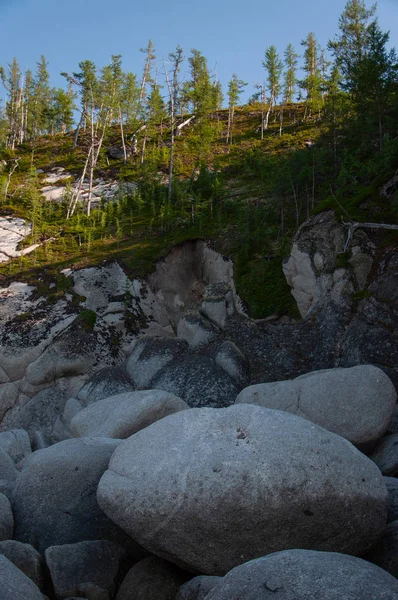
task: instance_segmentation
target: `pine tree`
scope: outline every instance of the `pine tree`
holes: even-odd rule
[[[328,46],[336,58],[336,63],[342,75],[342,84],[347,91],[354,91],[356,74],[358,65],[366,55],[369,43],[368,36],[368,27],[372,18],[375,14],[376,10],[376,4],[367,9],[364,0],[348,0],[344,10],[339,19],[339,23],[340,35],[336,36],[334,40],[329,41]]]
[[[8,65],[8,75],[5,71],[3,67],[0,67],[0,76],[7,93],[7,98],[5,114],[8,122],[7,145],[9,148],[14,149],[16,144],[23,141],[23,117],[24,113],[23,102],[23,93],[22,74],[17,60],[15,57],[10,65]]]
[[[74,122],[73,113],[75,108],[73,95],[70,91],[67,92],[61,88],[53,89],[52,98],[52,108],[51,112],[52,116],[52,128],[54,132],[64,134],[72,130]]]
[[[281,83],[280,81],[283,68],[283,64],[278,54],[275,45],[270,45],[265,52],[265,59],[263,63],[265,70],[266,68],[269,93],[269,103],[272,111],[276,104],[281,88]]]
[[[286,69],[285,73],[284,82],[284,103],[293,103],[296,84],[296,73],[299,55],[295,51],[291,43],[289,43],[284,53],[285,60],[284,61]]]
[[[228,125],[226,137],[226,143],[232,143],[232,135],[231,131],[234,120],[235,107],[236,108],[240,96],[243,91],[243,88],[248,84],[243,81],[239,79],[236,73],[233,73],[232,78],[229,82],[228,87],[228,98],[229,102],[228,107]]]
[[[305,115],[314,113],[320,110],[322,98],[321,85],[321,73],[319,67],[318,45],[314,33],[310,32],[307,36],[306,39],[301,42],[305,49],[304,54],[304,70],[306,74],[305,80],[301,81],[301,87],[306,91],[306,111]]]
[[[34,91],[33,96],[33,109],[32,122],[33,138],[51,131],[51,96],[50,79],[48,71],[48,63],[45,57],[41,56],[40,60],[37,64],[37,71],[33,86]]]
[[[170,152],[169,161],[168,203],[170,203],[172,194],[174,163],[175,130],[177,105],[180,89],[179,72],[180,74],[181,65],[184,59],[183,54],[183,49],[178,45],[174,53],[168,54],[172,65],[171,79],[164,63],[164,69],[166,81],[169,93],[169,110],[171,134]]]
[[[373,21],[367,29],[367,49],[365,54],[352,72],[352,79],[354,92],[353,99],[361,125],[366,125],[365,129],[371,137],[374,130],[378,133],[379,150],[383,148],[383,139],[389,107],[396,99],[394,92],[398,82],[398,64],[395,49],[388,51],[386,47],[389,39],[389,33],[382,33],[377,21]]]

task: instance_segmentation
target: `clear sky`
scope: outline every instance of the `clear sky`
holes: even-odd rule
[[[186,0],[77,0],[0,0],[0,64],[4,66],[16,56],[22,69],[36,69],[36,62],[42,53],[48,59],[52,85],[63,85],[64,79],[58,75],[62,71],[77,71],[79,62],[88,58],[100,66],[106,65],[112,54],[122,54],[124,69],[141,75],[143,56],[138,50],[151,38],[154,42],[159,63],[180,43],[186,56],[193,47],[199,50],[208,58],[210,70],[215,71],[225,87],[233,72],[248,83],[245,99],[253,93],[253,85],[263,78],[262,62],[265,48],[274,43],[281,54],[290,41],[300,53],[300,41],[312,30],[323,47],[338,30],[338,20],[347,0],[203,0],[190,3]],[[398,49],[398,0],[378,0],[378,14],[381,30],[391,32],[390,43]],[[5,95],[1,87],[0,97]]]

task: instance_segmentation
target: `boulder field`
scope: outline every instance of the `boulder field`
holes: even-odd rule
[[[374,252],[365,235],[355,234],[356,249],[344,270],[335,259],[345,240],[340,227],[328,214],[313,218],[318,234],[309,227],[300,228],[285,271],[304,318],[301,322],[258,323],[246,317],[234,287],[232,265],[201,241],[179,247],[157,266],[147,282],[129,281],[117,263],[64,274],[67,293],[46,304],[31,286],[16,283],[0,291],[0,600],[252,600],[274,598],[285,600],[398,600],[398,438],[396,336],[393,280],[398,268],[391,255],[376,269]],[[354,318],[349,293],[364,291],[372,273],[374,298],[364,294]],[[384,335],[381,322],[389,326]]]
[[[248,387],[230,399],[229,406],[196,408],[169,391],[158,389],[135,390],[137,380],[144,377],[146,357],[149,362],[149,381],[168,364],[164,358],[176,359],[168,344],[160,344],[160,359],[154,360],[155,340],[140,340],[141,347],[127,369],[116,368],[97,373],[66,404],[63,415],[65,439],[32,451],[29,434],[21,428],[0,433],[0,573],[4,600],[36,598],[106,600],[239,600],[274,597],[276,591],[283,600],[335,600],[346,597],[355,600],[398,600],[396,482],[389,468],[384,477],[380,466],[393,463],[395,433],[388,433],[395,403],[395,391],[387,375],[371,365],[310,373],[294,380]],[[364,443],[351,443],[367,419],[370,434]],[[135,382],[131,376],[138,355],[140,359]],[[224,346],[222,356],[231,359],[231,348]],[[232,352],[232,364],[245,368]],[[335,434],[336,424],[344,424],[344,431]],[[377,402],[380,411],[371,411],[372,402]],[[264,406],[272,400],[278,408]],[[351,401],[359,417],[355,420]],[[145,356],[146,343],[152,348]]]

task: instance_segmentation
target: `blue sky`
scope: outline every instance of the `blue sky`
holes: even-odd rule
[[[42,53],[47,57],[52,85],[63,85],[63,78],[59,76],[60,71],[76,72],[80,60],[91,59],[99,66],[107,64],[112,54],[122,54],[125,69],[141,74],[143,59],[139,48],[146,46],[149,37],[154,41],[159,62],[180,43],[186,56],[193,47],[199,49],[208,59],[210,69],[215,71],[225,87],[233,72],[248,83],[245,94],[246,99],[252,94],[254,84],[263,78],[262,60],[266,46],[275,44],[281,53],[290,41],[300,53],[300,41],[312,30],[323,47],[338,30],[338,18],[344,8],[346,0],[262,0],[203,0],[189,4],[184,0],[139,0],[0,0],[0,64],[4,66],[16,56],[22,68],[35,70],[37,61]],[[398,0],[378,0],[379,23],[384,31],[391,30],[391,45],[398,47]],[[5,95],[1,87],[0,97]]]

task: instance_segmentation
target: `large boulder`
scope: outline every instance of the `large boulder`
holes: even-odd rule
[[[180,361],[176,361],[167,366],[152,380],[151,387],[155,389],[161,389],[172,393],[183,399],[191,408],[206,407],[220,408],[229,406],[233,403],[240,388],[234,379],[209,356],[201,355],[189,355]]]
[[[287,548],[300,547],[357,554],[364,552],[376,541],[385,528],[387,492],[379,469],[346,440],[294,415],[250,405],[236,405],[224,410],[194,409],[171,415],[142,430],[120,444],[99,484],[97,496],[99,505],[111,519],[148,550],[187,569],[211,575],[224,574],[235,566],[253,558]]]
[[[14,522],[12,510],[11,505],[9,499],[5,495],[0,493],[0,541],[8,540],[13,537]]]
[[[253,600],[277,598],[283,600],[396,600],[398,596],[398,581],[386,572],[370,563],[358,558],[337,553],[320,552],[296,549],[276,553],[254,560],[235,568],[206,596],[206,600]]]
[[[382,537],[379,541],[365,557],[368,560],[374,563],[398,579],[398,520],[395,520],[387,525],[386,529]]]
[[[19,569],[9,560],[5,556],[0,554],[0,571],[1,593],[1,600],[43,600],[43,597],[38,587]]]
[[[123,581],[116,596],[116,600],[175,600],[175,598],[180,586],[186,581],[187,574],[182,571],[171,564],[157,557],[148,557],[134,565],[129,571]]]
[[[14,540],[8,540],[0,542],[0,554],[4,555],[9,560],[41,589],[43,589],[44,579],[43,560],[41,556],[31,545],[22,543]]]
[[[204,600],[209,592],[217,585],[222,581],[222,578],[217,576],[197,576],[181,586],[175,600]]]
[[[377,445],[370,457],[378,466],[382,473],[387,476],[394,476],[398,475],[398,434],[391,434],[384,437]]]
[[[137,389],[144,389],[149,388],[152,380],[167,364],[175,360],[179,361],[187,352],[188,346],[187,342],[181,340],[162,338],[151,336],[142,336],[136,343],[126,363],[126,372]]]
[[[13,489],[19,473],[12,459],[8,453],[0,447],[0,493],[4,494],[10,498],[12,494]]]
[[[398,479],[394,477],[389,477],[387,476],[383,478],[386,485],[388,493],[388,510],[387,521],[390,522],[398,520]]]
[[[0,433],[0,446],[11,458],[17,464],[27,456],[31,454],[31,448],[29,436],[26,430],[22,429],[11,429],[13,430],[5,431]]]
[[[80,400],[86,405],[88,405],[108,397],[126,392],[130,392],[135,389],[133,384],[126,371],[121,367],[105,367],[91,376],[78,392],[77,397]]]
[[[120,562],[125,554],[125,550],[113,542],[99,540],[82,542],[75,544],[66,544],[59,546],[52,546],[46,550],[45,556],[57,600],[62,600],[70,596],[78,596],[87,589],[87,583],[101,591],[103,597],[109,597],[108,594],[114,594],[116,585],[116,578],[119,572]]]
[[[83,437],[88,436],[124,439],[160,419],[166,416],[189,408],[185,402],[172,394],[159,390],[145,390],[147,391],[129,392],[107,398],[90,405],[76,415],[71,421],[71,432],[76,437]]]
[[[49,546],[74,543],[82,541],[100,539],[120,540],[126,537],[101,511],[96,500],[96,491],[99,480],[108,465],[109,459],[120,442],[118,440],[99,438],[82,438],[63,441],[48,448],[34,452],[26,461],[14,489],[13,504],[15,523],[14,539],[32,545],[42,553]]]
[[[294,413],[342,436],[361,448],[365,448],[376,442],[386,431],[395,409],[396,397],[395,388],[388,376],[380,369],[371,365],[361,365],[344,369],[331,369],[312,372],[289,381],[253,385],[242,390],[236,399],[236,403],[249,403]]]
[[[5,419],[3,423],[8,428],[24,428],[28,433],[33,449],[37,449],[50,444],[52,440],[52,431],[54,424],[59,416],[62,412],[68,396],[63,391],[56,387],[50,387],[39,392],[25,404],[21,407],[17,407],[11,414],[10,417]]]

